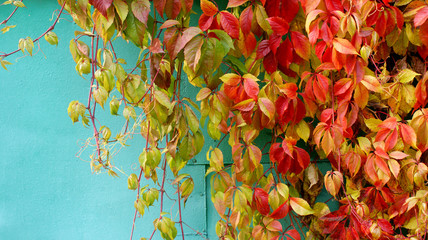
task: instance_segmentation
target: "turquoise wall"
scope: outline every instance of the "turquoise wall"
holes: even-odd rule
[[[127,176],[122,174],[119,178],[113,178],[105,174],[98,175],[92,174],[88,163],[75,157],[83,140],[92,135],[91,128],[84,128],[79,122],[73,125],[67,114],[67,108],[70,101],[78,100],[86,103],[89,82],[79,77],[74,69],[74,63],[68,49],[68,44],[78,27],[69,21],[70,17],[66,16],[58,24],[54,31],[60,39],[58,47],[50,46],[43,38],[40,42],[40,50],[36,50],[33,57],[23,57],[21,52],[7,58],[12,64],[7,71],[0,69],[0,239],[18,240],[33,239],[49,240],[54,239],[70,240],[85,239],[129,239],[132,223],[136,193],[127,189]],[[52,12],[60,7],[56,1],[48,0],[24,1],[28,8],[20,9],[9,22],[18,26],[5,34],[0,34],[0,51],[9,52],[17,49],[19,39],[29,36],[34,39],[46,30],[51,24]],[[193,165],[184,170],[191,173],[196,183],[195,189],[184,211],[186,224],[208,235],[206,209],[205,184],[204,179],[205,165]],[[132,164],[138,162],[139,150],[143,143],[140,136],[128,143],[132,145],[114,157],[116,165],[124,170],[127,175],[136,171]],[[159,209],[151,209],[143,219],[137,219],[134,239],[149,237],[153,230],[152,222],[159,214]],[[136,61],[138,52],[131,44],[123,42],[116,44],[117,50],[131,63]],[[13,9],[11,6],[0,6],[0,20],[5,19]],[[199,239],[191,229],[185,228],[186,239]],[[108,123],[119,129],[123,120],[119,117]],[[169,203],[165,208],[174,210],[177,204]],[[87,159],[88,151],[81,156]],[[102,122],[102,112],[98,111],[99,116]],[[174,213],[172,219],[178,219]],[[155,239],[160,239],[160,235],[156,235]]]

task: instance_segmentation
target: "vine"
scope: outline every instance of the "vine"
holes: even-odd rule
[[[95,146],[89,162],[93,171],[120,176],[111,157],[135,135],[141,135],[146,142],[138,159],[139,167],[136,173],[128,174],[128,189],[136,191],[135,209],[130,236],[132,240],[138,217],[158,201],[160,211],[148,240],[154,238],[157,231],[163,239],[184,238],[184,226],[196,231],[183,220],[182,211],[194,187],[193,177],[180,171],[203,149],[206,135],[219,142],[206,153],[209,166],[206,174],[211,180],[211,198],[220,218],[215,227],[218,239],[302,239],[374,239],[427,239],[428,165],[428,86],[427,62],[428,52],[428,5],[426,1],[320,0],[232,0],[220,2],[201,0],[198,4],[192,0],[126,0],[58,0],[62,7],[53,25],[33,41],[29,38],[20,40],[18,51],[0,55],[2,67],[11,63],[4,59],[20,51],[32,54],[33,45],[43,36],[50,44],[56,44],[58,40],[52,31],[64,10],[70,14],[76,24],[82,28],[70,42],[70,49],[78,75],[89,79],[87,105],[76,100],[69,104],[68,113],[73,123],[80,121],[86,126],[92,125],[93,134],[84,147]],[[122,38],[135,44],[140,50],[140,55],[130,71],[125,71],[129,66],[114,48],[115,38]],[[122,130],[113,137],[111,130],[96,116],[97,105],[104,108],[108,100],[111,115],[122,115],[124,122]],[[165,210],[166,197],[177,202],[178,220]],[[184,96],[181,88],[186,83],[199,89],[197,96]],[[0,25],[6,25],[23,1],[7,1],[17,7]],[[321,161],[328,161],[332,167],[324,175],[318,167]],[[319,201],[318,196],[323,188],[332,196],[326,202]],[[175,191],[172,199],[166,189],[169,178]],[[326,203],[335,200],[340,207],[333,212]],[[221,143],[229,144],[232,153],[226,155]],[[194,11],[199,12],[197,24],[193,24]]]

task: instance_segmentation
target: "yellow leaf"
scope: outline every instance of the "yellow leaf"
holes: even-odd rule
[[[314,213],[313,209],[311,208],[307,201],[301,198],[297,198],[291,197],[290,200],[290,204],[292,208],[297,214],[302,216],[309,215]]]
[[[296,131],[299,137],[306,142],[308,141],[310,134],[310,129],[308,125],[305,121],[301,121],[297,124],[296,129]]]

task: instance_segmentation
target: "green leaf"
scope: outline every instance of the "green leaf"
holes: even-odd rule
[[[116,10],[122,22],[124,22],[125,21],[127,16],[129,12],[129,9],[127,4],[126,1],[122,0],[114,0],[113,3]]]
[[[199,120],[191,108],[186,105],[185,112],[185,116],[189,127],[192,132],[195,133],[198,131],[199,127]]]
[[[123,115],[127,121],[128,120],[131,118],[134,118],[132,119],[136,120],[136,113],[134,108],[130,106],[126,106],[123,111]]]
[[[166,93],[160,90],[155,90],[155,93],[154,93],[156,101],[165,107],[169,110],[171,110],[172,106],[170,99]]]
[[[190,176],[189,174],[180,174],[180,176],[179,174],[171,184],[173,185],[177,184],[182,180],[187,177],[191,177]]]

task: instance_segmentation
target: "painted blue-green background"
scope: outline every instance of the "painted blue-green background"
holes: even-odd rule
[[[74,63],[68,49],[69,40],[74,37],[74,30],[80,29],[70,21],[70,16],[63,16],[54,31],[59,36],[59,46],[50,46],[42,37],[40,45],[36,44],[33,57],[25,56],[20,52],[6,59],[14,64],[8,67],[10,71],[0,70],[0,239],[20,240],[25,239],[45,240],[58,239],[129,239],[134,215],[134,203],[137,193],[127,189],[127,175],[120,174],[120,178],[113,178],[105,174],[92,174],[89,163],[80,159],[75,156],[86,139],[92,135],[92,130],[82,126],[80,122],[73,125],[67,114],[67,108],[70,101],[77,100],[87,103],[89,81],[78,76],[74,68]],[[60,7],[55,0],[33,0],[25,2],[27,8],[19,9],[7,24],[17,26],[4,34],[0,34],[0,51],[6,53],[17,49],[19,39],[29,36],[34,40],[51,25],[55,16],[53,12]],[[206,166],[196,164],[185,168],[184,172],[191,173],[197,185],[184,210],[184,221],[194,229],[213,239],[214,231],[208,232],[207,224],[216,220],[207,217],[207,211],[214,211],[207,208],[206,187],[204,176]],[[130,146],[115,156],[115,164],[127,174],[137,172],[136,165],[141,150],[144,143],[140,136],[128,142]],[[159,210],[155,208],[146,212],[144,219],[138,218],[135,225],[134,239],[149,237],[154,228],[152,222],[159,214]],[[114,43],[121,56],[131,63],[137,60],[139,50],[123,41],[118,41]],[[13,6],[0,6],[0,20],[4,19],[13,11]],[[178,221],[176,213],[177,203],[168,201],[165,210],[173,213],[171,217]],[[119,117],[108,122],[111,129],[120,129],[123,119]],[[202,239],[186,225],[185,230],[186,239]],[[82,153],[82,159],[88,159],[89,151]],[[98,109],[98,116],[103,117],[102,110]],[[159,234],[153,239],[160,239]]]
[[[127,175],[138,172],[136,165],[139,155],[145,144],[139,135],[127,143],[131,145],[114,157],[115,165],[127,174],[120,174],[120,178],[113,178],[105,174],[92,174],[89,163],[75,157],[84,141],[93,134],[92,129],[83,127],[80,122],[73,125],[67,114],[67,108],[70,101],[77,100],[86,104],[88,95],[89,80],[81,78],[74,69],[74,63],[68,49],[69,40],[74,37],[74,30],[81,30],[70,20],[70,16],[63,16],[54,31],[59,36],[59,46],[51,46],[42,38],[35,48],[33,57],[25,56],[20,52],[6,59],[14,64],[8,67],[10,71],[0,70],[0,239],[16,240],[91,239],[129,239],[134,215],[134,203],[137,193],[127,189]],[[188,201],[183,213],[184,220],[190,227],[184,226],[186,239],[202,239],[194,230],[198,231],[206,238],[217,239],[214,226],[219,217],[212,206],[208,186],[210,181],[204,177],[206,168],[205,151],[212,140],[183,172],[190,172],[195,182],[195,189]],[[24,2],[28,8],[20,9],[7,24],[17,26],[4,34],[0,34],[0,51],[8,53],[17,49],[19,39],[29,36],[34,40],[51,25],[55,16],[53,12],[61,7],[54,0],[33,0]],[[148,238],[154,229],[152,221],[159,215],[158,207],[145,212],[144,219],[137,218],[133,239]],[[131,64],[137,61],[139,50],[129,43],[119,40],[114,42],[116,51]],[[123,118],[119,116],[102,123],[113,129],[113,136],[122,127]],[[169,211],[173,220],[178,221],[176,202],[166,201],[165,211]],[[11,6],[0,6],[0,21],[6,18],[14,8]],[[102,122],[109,115],[107,107],[107,114],[98,108],[97,114]],[[195,89],[185,87],[184,94],[196,95]],[[82,158],[87,160],[90,150],[82,153]],[[172,174],[168,173],[168,180],[172,180]],[[156,234],[154,239],[160,239],[160,235]],[[181,234],[177,223],[178,237]],[[174,189],[169,189],[169,193],[174,193]]]

